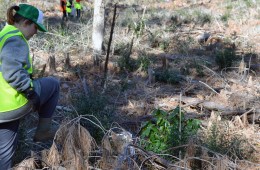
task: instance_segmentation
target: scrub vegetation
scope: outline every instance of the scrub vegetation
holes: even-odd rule
[[[105,29],[102,59],[99,66],[94,65],[92,55],[93,1],[82,1],[82,16],[80,20],[73,18],[62,24],[58,0],[48,0],[42,1],[24,0],[18,2],[28,2],[44,10],[45,22],[48,32],[44,34],[40,32],[29,41],[33,56],[34,68],[36,72],[35,77],[42,76],[54,76],[60,79],[61,85],[61,91],[59,103],[55,114],[53,124],[59,128],[53,141],[49,143],[33,143],[31,138],[34,132],[37,118],[37,114],[32,114],[22,121],[19,142],[23,143],[17,150],[17,154],[15,158],[15,169],[22,169],[26,167],[30,169],[103,169],[155,170],[168,169],[198,169],[202,170],[215,169],[260,169],[260,132],[259,128],[260,118],[260,59],[259,38],[260,30],[259,23],[260,0],[219,0],[215,1],[203,0],[152,0],[104,1],[105,11]],[[108,70],[104,84],[104,68],[115,4],[117,4],[116,21],[109,53]],[[0,11],[0,21],[4,21],[3,11],[6,9],[1,4]],[[0,3],[15,3],[0,0]]]

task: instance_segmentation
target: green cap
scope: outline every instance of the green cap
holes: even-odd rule
[[[27,4],[21,4],[19,5],[19,9],[16,13],[33,22],[37,25],[39,30],[43,32],[47,32],[47,30],[43,24],[43,12],[35,7]]]

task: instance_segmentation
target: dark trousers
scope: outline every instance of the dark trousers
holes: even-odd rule
[[[59,97],[59,93],[60,89],[59,82],[56,78],[50,77],[43,77],[45,78],[40,78],[33,81],[34,86],[37,93],[39,94],[40,98],[40,107],[38,111],[39,117],[42,118],[48,118],[52,117],[53,114],[57,105]]]
[[[80,9],[76,9],[77,17],[78,20],[80,17],[81,10]]]
[[[68,20],[67,16],[67,12],[65,11],[63,11],[63,15],[62,18],[63,22],[65,19],[67,21]]]
[[[12,158],[15,152],[17,144],[18,138],[17,132],[18,130],[19,124],[19,120],[14,121],[0,124],[0,169],[3,170],[7,170],[11,168],[12,164]]]

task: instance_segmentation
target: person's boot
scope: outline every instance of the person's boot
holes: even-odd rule
[[[52,118],[39,118],[39,122],[33,139],[34,142],[43,142],[49,140],[53,140],[53,139],[55,135],[56,131],[52,130],[51,126],[52,122]]]

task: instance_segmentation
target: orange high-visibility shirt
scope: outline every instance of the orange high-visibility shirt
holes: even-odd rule
[[[60,0],[60,5],[62,13],[64,11],[66,11],[66,0]]]

